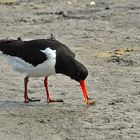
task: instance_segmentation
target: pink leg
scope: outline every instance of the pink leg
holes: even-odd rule
[[[48,78],[46,76],[44,80],[44,85],[46,90],[47,100],[48,103],[53,102],[63,102],[63,100],[62,99],[54,100],[51,99],[48,88]]]
[[[28,85],[29,77],[27,75],[24,79],[24,89],[25,87],[24,94],[24,100],[25,98],[24,102],[26,103],[33,102],[37,102],[41,100],[37,99],[30,99],[28,96]]]
[[[28,93],[28,87],[27,89],[28,82],[29,80],[27,79],[29,79],[27,75],[24,79],[24,89],[25,87],[24,96],[24,100],[25,98],[24,102],[27,103],[29,102]]]
[[[48,83],[48,78],[46,76],[44,80],[44,85],[46,90],[47,100],[48,103],[52,101],[50,95],[49,96]]]

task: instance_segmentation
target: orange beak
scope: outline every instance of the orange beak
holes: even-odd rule
[[[92,105],[94,102],[95,101],[89,101],[88,93],[87,89],[86,82],[85,80],[80,80],[80,83],[83,93],[86,104]]]

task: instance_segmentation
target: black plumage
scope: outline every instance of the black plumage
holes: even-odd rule
[[[0,51],[4,54],[9,55],[14,57],[18,57],[31,64],[34,66],[38,66],[37,65],[42,63],[47,60],[47,56],[40,50],[46,50],[44,49],[49,48],[53,50],[56,50],[56,53],[62,52],[67,55],[71,56],[73,59],[75,56],[75,55],[68,47],[61,43],[56,40],[49,38],[51,39],[40,39],[28,41],[22,41],[21,38],[16,39],[18,40],[1,40],[0,43]]]

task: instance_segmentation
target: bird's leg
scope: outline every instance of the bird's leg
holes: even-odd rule
[[[37,99],[30,99],[28,96],[28,85],[29,77],[27,75],[24,79],[24,89],[25,87],[24,96],[24,100],[25,98],[24,102],[26,103],[33,102],[37,102],[41,100]]]
[[[44,81],[44,85],[46,90],[47,100],[48,103],[53,102],[63,102],[63,100],[61,99],[55,100],[51,99],[48,88],[48,77],[45,77]]]
[[[47,102],[51,102],[51,98],[49,94],[48,85],[48,78],[46,76],[44,80],[44,85],[46,90],[47,100]]]
[[[24,102],[27,103],[29,102],[28,92],[28,88],[27,87],[29,79],[27,75],[24,79],[24,89],[25,87],[24,94],[24,100],[25,98]]]

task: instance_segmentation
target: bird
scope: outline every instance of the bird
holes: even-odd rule
[[[28,86],[29,78],[32,77],[45,77],[44,80],[44,85],[46,90],[47,100],[48,103],[55,102],[63,102],[62,98],[57,100],[51,98],[48,87],[48,77],[59,73],[65,75],[78,82],[81,86],[81,88],[83,92],[85,103],[90,105],[94,103],[92,99],[88,97],[88,94],[86,82],[86,78],[88,75],[88,71],[86,67],[81,63],[77,60],[75,58],[75,53],[68,47],[62,43],[61,43],[54,38],[52,34],[51,33],[51,37],[47,39],[36,39],[23,41],[19,36],[17,39],[1,39],[0,42],[0,55],[4,56],[7,60],[10,66],[17,72],[25,74],[24,83],[24,102],[27,103],[35,101],[39,101],[38,100],[34,100],[28,97]]]

